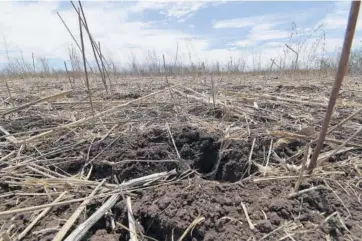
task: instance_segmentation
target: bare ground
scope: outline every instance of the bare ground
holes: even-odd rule
[[[42,102],[20,109],[15,108],[47,96],[70,90],[66,79],[46,79],[7,80],[11,90],[10,98],[4,85],[1,95],[1,112],[14,111],[1,117],[0,125],[3,129],[0,138],[1,153],[0,160],[0,231],[2,240],[15,239],[37,216],[45,207],[29,211],[20,209],[50,203],[63,192],[68,191],[63,201],[70,201],[88,196],[101,181],[105,181],[98,197],[91,200],[67,234],[86,220],[116,191],[122,194],[116,204],[90,228],[82,240],[130,240],[129,221],[124,195],[132,196],[132,208],[139,240],[358,240],[362,239],[361,166],[361,135],[357,136],[347,144],[342,153],[332,156],[314,171],[313,175],[304,177],[299,187],[295,190],[308,140],[313,140],[320,129],[333,78],[308,75],[228,75],[215,82],[215,88],[211,89],[210,76],[172,77],[169,81],[180,86],[168,88],[163,77],[113,77],[112,94],[106,94],[96,79],[92,84],[93,113],[81,80],[75,80],[77,88],[63,97]],[[83,200],[55,206],[25,235],[24,240],[52,240]],[[333,116],[332,125],[336,125],[361,107],[359,78],[347,77]],[[358,114],[328,136],[321,157],[338,147],[360,127],[362,115]],[[157,181],[122,189],[116,184],[157,173],[172,171],[177,170],[166,178]],[[293,133],[300,136],[291,138]]]

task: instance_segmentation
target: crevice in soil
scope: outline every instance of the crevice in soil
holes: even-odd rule
[[[168,171],[175,169],[180,173],[186,171],[188,167],[200,173],[204,179],[211,180],[216,180],[224,182],[235,182],[257,171],[255,165],[249,163],[249,157],[253,140],[248,139],[242,140],[231,140],[226,148],[220,140],[222,136],[221,133],[209,133],[201,129],[189,126],[179,126],[171,128],[172,135],[176,146],[182,160],[178,161],[175,149],[170,136],[166,128],[157,127],[143,132],[137,131],[116,137],[110,137],[101,142],[95,141],[92,145],[89,154],[88,161],[96,157],[92,163],[93,167],[93,171],[91,177],[94,180],[99,180],[105,178],[110,182],[115,182],[114,175],[121,182],[159,172]],[[86,156],[90,143],[72,149],[74,154],[83,153],[83,160],[58,166],[71,174],[79,172],[86,161]],[[252,160],[261,164],[265,159],[265,154],[270,144],[270,140],[261,138],[256,141],[252,155]]]
[[[156,217],[151,217],[146,214],[142,214],[144,215],[141,218],[140,223],[144,229],[144,235],[159,240],[171,241],[172,240],[177,240],[181,237],[185,230],[182,230],[175,225],[174,226],[169,223],[167,223],[163,222]],[[193,229],[192,236],[189,233],[183,240],[187,241],[191,241],[195,239],[198,240],[203,240],[204,236],[196,227]],[[151,239],[147,239],[145,240],[149,240]]]
[[[220,137],[220,133],[207,133],[203,130],[188,126],[182,126],[178,128],[170,128],[178,151],[181,157],[183,163],[175,161],[171,162],[151,162],[159,160],[177,160],[176,152],[169,134],[166,129],[159,128],[155,128],[143,133],[133,133],[130,135],[122,137],[115,141],[110,138],[102,143],[98,143],[93,145],[90,152],[91,159],[104,149],[104,152],[94,162],[94,174],[92,177],[97,179],[116,176],[122,181],[147,175],[158,172],[167,171],[174,169],[182,172],[188,169],[182,164],[187,163],[190,168],[199,172],[207,179],[231,182],[237,181],[256,170],[252,167],[249,174],[245,171],[248,167],[247,162],[251,147],[251,143],[244,142],[232,142],[227,152],[221,150]],[[261,158],[263,154],[258,144],[255,149],[255,158]],[[123,160],[153,160],[146,162],[126,162],[122,163]],[[100,160],[106,160],[114,165],[106,164]],[[111,142],[114,142],[111,146],[105,149]]]

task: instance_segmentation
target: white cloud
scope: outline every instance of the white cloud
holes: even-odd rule
[[[317,25],[323,24],[323,27],[327,30],[346,29],[349,13],[350,5],[351,5],[350,1],[340,1],[342,2],[337,2],[335,3],[333,11],[325,16]],[[357,30],[362,30],[362,16],[360,15],[359,14],[359,19],[357,23]]]
[[[272,42],[268,42],[263,45],[266,47],[279,47],[285,44],[282,42],[270,41]]]
[[[296,20],[301,21],[307,19],[310,15],[310,13],[306,12],[307,13],[302,13],[298,12],[298,17],[294,14],[286,12],[282,12],[280,13],[270,14],[258,15],[240,18],[236,18],[219,20],[214,21],[213,26],[213,28],[217,29],[240,28],[246,28],[259,25],[260,24],[272,23],[272,24],[276,25],[288,23],[289,25],[292,21]]]
[[[139,1],[135,3],[134,6],[130,7],[130,9],[132,12],[139,13],[143,12],[145,10],[154,10],[161,9],[165,7],[167,3],[163,2],[153,1]]]
[[[231,44],[237,46],[242,47],[249,47],[255,45],[255,42],[254,42],[250,40],[243,40],[239,41],[236,41]]]
[[[277,26],[274,24],[258,24],[252,28],[248,35],[248,39],[252,41],[261,41],[279,39],[287,38],[290,34],[289,32],[277,29],[273,29]]]
[[[252,47],[257,45],[261,45],[260,42],[262,42],[281,39],[285,39],[289,37],[290,33],[287,31],[277,29],[278,24],[269,24],[264,23],[260,24],[256,24],[254,26],[253,25],[246,35],[245,39],[240,41],[236,41],[231,44],[232,45],[242,47]],[[267,42],[262,45],[269,43]]]
[[[202,51],[206,49],[208,45],[208,41],[182,32],[178,30],[157,28],[149,22],[129,21],[129,13],[139,12],[149,9],[160,9],[166,7],[162,4],[156,5],[145,2],[140,2],[136,5],[125,7],[120,6],[114,7],[101,4],[97,4],[85,2],[84,6],[85,12],[90,29],[94,38],[102,43],[104,54],[114,56],[117,60],[128,61],[133,55],[141,62],[147,57],[147,51],[150,50],[154,51],[159,55],[174,53],[179,43],[179,51],[187,52],[187,45],[191,41],[193,46],[198,51]],[[21,49],[25,59],[30,60],[32,52],[37,56],[44,56],[51,59],[68,59],[68,50],[69,44],[74,43],[72,39],[58,17],[56,13],[59,6],[57,2],[48,3],[42,2],[31,4],[24,4],[13,2],[0,2],[0,30],[13,57],[18,57]],[[78,28],[77,17],[72,8],[60,10],[61,15],[76,38],[79,40],[79,32]],[[196,10],[195,4],[191,2],[191,10],[183,9],[177,2],[176,5],[184,10],[170,9],[169,16],[182,17],[186,14]],[[92,53],[89,44],[86,44],[87,54],[91,59]],[[2,54],[3,61],[6,54]]]
[[[12,2],[0,2],[0,31],[7,44],[10,51],[16,49],[22,49],[25,55],[26,55],[32,52],[42,54],[52,53],[53,57],[60,54],[59,50],[64,44],[64,34],[60,31],[61,23],[54,12],[57,7],[57,3],[29,4],[25,5],[20,3]]]
[[[295,56],[291,53],[282,55],[290,32],[283,30],[284,24],[290,25],[290,16],[268,15],[216,21],[213,25],[215,32],[203,37],[190,34],[174,28],[162,28],[164,20],[173,21],[184,21],[201,9],[210,5],[220,4],[214,2],[206,3],[197,2],[171,3],[167,1],[143,1],[124,4],[118,2],[104,3],[84,2],[85,13],[92,33],[96,40],[101,42],[104,55],[111,57],[117,62],[127,65],[133,57],[140,63],[145,63],[155,52],[159,61],[164,53],[167,62],[175,61],[176,49],[178,49],[178,63],[185,63],[206,61],[210,64],[218,62],[221,64],[229,62],[231,57],[234,63],[244,61],[249,68],[255,67],[256,63],[261,61],[261,66],[270,66],[270,58],[291,60]],[[42,2],[27,4],[16,2],[0,2],[0,32],[6,43],[12,57],[19,57],[21,49],[25,59],[30,61],[32,53],[52,59],[68,60],[68,47],[73,41],[56,14],[59,7],[59,2]],[[77,39],[79,39],[77,17],[72,8],[62,8],[60,13]],[[163,13],[164,19],[157,23],[141,20],[133,20],[132,15],[141,16],[146,10],[152,10]],[[234,36],[219,36],[217,30],[228,28],[248,28],[244,37]],[[327,39],[324,46],[328,50],[334,50],[341,46],[343,39],[336,38],[332,39]],[[312,51],[314,37],[305,45],[305,50],[301,55],[301,62],[308,58],[308,54]],[[209,49],[214,38],[223,44],[214,49]],[[92,53],[89,44],[86,44],[87,56],[92,59]],[[184,25],[191,29],[195,28],[195,23],[188,23]],[[6,54],[0,54],[0,62],[6,61]],[[230,38],[240,37],[238,41],[227,43]],[[337,15],[346,10],[341,8],[334,14]],[[310,32],[312,29],[303,29],[299,32]],[[0,49],[4,49],[4,45],[0,41]],[[356,39],[355,43],[360,40]]]
[[[216,29],[239,28],[244,28],[248,29],[245,39],[241,41],[234,41],[231,45],[242,47],[251,47],[256,45],[263,41],[267,41],[288,38],[291,34],[287,31],[281,29],[285,24],[290,22],[290,16],[284,15],[285,16],[277,15],[259,15],[261,16],[256,16],[216,21],[212,26]]]
[[[242,18],[238,18],[221,20],[216,21],[213,25],[213,28],[217,29],[234,28],[242,28],[251,27],[264,22],[269,22],[274,20],[278,17],[274,15],[265,15],[263,16],[255,16]]]
[[[341,16],[327,16],[323,21],[323,25],[325,28],[326,29],[334,29],[345,28],[347,25],[347,19],[345,17]]]
[[[169,17],[179,18],[183,18],[183,20],[186,16],[188,18],[190,17],[201,8],[207,4],[204,2],[181,2],[183,1],[172,4],[170,7],[163,11],[161,13]]]

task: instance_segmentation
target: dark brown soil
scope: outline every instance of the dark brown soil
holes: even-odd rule
[[[9,133],[13,133],[30,132],[30,135],[34,135],[39,134],[41,130],[49,128],[53,128],[59,125],[69,123],[69,120],[65,120],[60,118],[56,119],[54,118],[46,117],[40,114],[29,114],[24,111],[19,113],[14,114],[15,116],[11,116],[11,122],[9,116],[5,116],[5,118],[0,120],[1,126],[3,126]],[[2,131],[0,135],[3,135]]]
[[[195,106],[188,111],[188,113],[193,115],[206,117],[210,117],[221,120],[233,121],[237,121],[238,119],[238,117],[234,116],[231,112],[223,108],[219,107],[211,108],[204,105],[199,105]]]
[[[61,193],[66,190],[74,199],[88,197],[95,186],[55,184],[49,186],[51,198],[47,194],[46,176],[29,168],[34,163],[66,176],[92,171],[89,179],[99,181],[105,178],[107,183],[121,182],[159,172],[176,169],[176,173],[168,179],[153,183],[157,186],[131,192],[132,207],[137,223],[137,228],[143,236],[138,240],[155,240],[164,241],[179,240],[187,229],[198,217],[203,219],[184,235],[183,241],[276,240],[326,240],[330,241],[349,240],[362,240],[362,180],[361,149],[355,149],[333,157],[315,171],[312,177],[304,178],[298,190],[307,192],[292,197],[288,197],[294,190],[299,172],[289,169],[280,163],[273,152],[268,166],[273,169],[264,177],[260,165],[265,168],[269,147],[272,140],[274,153],[291,165],[299,166],[303,159],[303,154],[291,159],[307,142],[294,140],[276,147],[277,137],[269,131],[286,131],[297,133],[302,127],[313,127],[316,132],[320,131],[333,81],[333,76],[327,78],[298,76],[294,73],[274,73],[265,76],[228,74],[216,82],[216,93],[207,76],[196,77],[192,76],[167,77],[171,84],[179,84],[199,92],[189,91],[181,87],[174,87],[172,96],[168,90],[164,76],[114,78],[112,95],[106,94],[98,75],[91,82],[95,113],[100,113],[122,103],[130,103],[94,121],[90,121],[19,146],[7,140],[5,134],[0,130],[0,158],[13,152],[11,156],[0,163],[0,212],[50,203]],[[93,111],[88,104],[89,96],[83,82],[79,75],[74,93],[64,97],[36,104],[0,118],[0,125],[21,140],[73,121],[91,117]],[[9,82],[13,98],[9,98],[5,87],[2,96],[2,111],[69,89],[68,79],[51,83],[48,78],[37,81],[26,80]],[[129,241],[129,237],[127,212],[125,201],[121,197],[116,205],[87,232],[83,239],[95,241],[107,240]],[[29,232],[24,241],[50,241],[78,207],[80,202],[55,207]],[[360,107],[361,97],[360,78],[354,77],[345,79],[330,125],[335,126]],[[24,230],[42,210],[0,216],[0,236],[10,228],[11,240]],[[360,113],[344,125],[328,135],[328,139],[346,140],[355,133],[362,121]],[[70,231],[86,220],[105,202],[107,198],[98,198],[90,202]],[[226,104],[213,106],[191,97],[209,99],[215,92],[217,101]],[[336,145],[326,142],[321,153],[335,149]],[[162,89],[166,90],[138,101],[132,101]],[[254,229],[249,226],[242,204],[244,204]],[[26,164],[18,168],[2,171],[13,164]],[[352,140],[356,144],[362,143],[362,136],[358,135]],[[166,127],[165,123],[169,123],[176,148]],[[322,184],[326,189],[307,190]]]
[[[328,190],[318,190],[309,192],[294,198],[286,198],[293,191],[294,181],[279,181],[255,183],[251,182],[228,184],[206,181],[198,178],[194,178],[180,183],[158,187],[140,193],[138,197],[133,200],[133,210],[139,226],[147,240],[178,240],[190,224],[199,216],[205,219],[195,227],[192,232],[187,234],[184,240],[288,240],[288,233],[296,240],[324,240],[327,235],[333,240],[341,240],[349,235],[353,240],[357,240],[362,235],[362,231],[358,225],[362,216],[362,207],[358,201],[346,193],[338,192],[338,197]],[[129,234],[125,230],[117,232],[109,232],[107,236],[104,231],[97,231],[93,237],[103,241],[105,237],[120,240],[129,240]],[[121,202],[114,208],[115,220],[127,225],[125,204]],[[333,215],[326,221],[326,217],[336,212],[343,217],[348,216],[348,212],[339,199],[340,197],[346,206],[354,210],[347,220],[341,219],[337,215]],[[246,206],[249,217],[256,229],[251,230],[246,219],[241,203]],[[301,185],[303,189],[319,184],[318,181],[305,180],[305,183],[314,183]],[[332,181],[328,181],[334,189],[339,188]],[[303,232],[297,230],[301,227],[309,231]]]
[[[103,97],[103,99],[108,100],[117,100],[132,99],[136,99],[141,97],[141,94],[139,93],[121,93],[115,92],[117,93],[112,93],[112,95],[110,96],[108,95]]]
[[[226,146],[218,141],[220,136],[218,133],[210,133],[187,126],[171,128],[177,148],[186,165],[177,162],[169,163],[128,163],[109,166],[100,163],[98,159],[94,162],[96,173],[95,178],[104,178],[116,174],[121,181],[175,168],[181,172],[189,167],[198,171],[203,178],[195,177],[177,184],[162,186],[142,192],[133,201],[135,215],[145,235],[160,240],[177,240],[198,215],[206,219],[192,230],[192,234],[188,234],[184,240],[247,240],[253,236],[258,240],[265,236],[265,240],[276,240],[286,235],[285,230],[290,230],[293,234],[292,225],[302,225],[306,229],[314,229],[307,233],[294,233],[292,237],[298,240],[322,240],[327,235],[336,240],[348,234],[335,216],[322,224],[323,220],[329,215],[336,211],[343,217],[349,215],[339,199],[330,190],[320,190],[309,192],[298,197],[289,199],[285,197],[293,191],[295,180],[278,181],[255,183],[251,182],[231,183],[247,177],[248,161],[251,148],[252,140],[247,140],[232,141]],[[177,159],[173,145],[166,129],[157,128],[145,133],[137,133],[134,138],[125,138],[121,137],[114,142],[99,160],[105,158],[111,162],[115,162],[127,159],[148,160],[154,160]],[[362,235],[362,230],[355,225],[362,216],[362,208],[359,206],[345,223],[351,233]],[[269,139],[259,138],[254,145],[253,160],[259,163],[263,162],[264,154],[263,147],[267,148],[270,143]],[[125,205],[121,202],[114,209],[115,219],[127,226]],[[337,193],[347,207],[357,207],[361,204],[357,200],[350,197],[344,192]],[[122,231],[117,235],[105,236],[104,232],[94,234],[100,240],[104,238],[116,238],[120,240],[128,240],[128,232]],[[275,150],[282,156],[285,151],[296,152],[304,143],[294,142],[286,147]],[[255,226],[256,230],[250,230],[242,208],[241,201],[246,205],[250,218]],[[109,141],[92,147],[91,156],[110,144],[114,140]],[[300,189],[322,184],[318,181],[306,180]],[[268,235],[272,231],[285,224],[291,222],[290,226]],[[253,164],[249,174],[253,173],[258,170]],[[338,188],[334,182],[329,185]],[[218,180],[220,183],[207,180]],[[320,228],[313,226],[320,224]]]
[[[200,223],[183,240],[275,240],[280,239],[287,240],[286,236],[288,231],[295,240],[322,240],[329,235],[332,240],[340,240],[344,237],[361,237],[362,229],[358,226],[362,216],[362,205],[351,193],[347,194],[334,180],[326,180],[336,191],[336,195],[329,190],[315,190],[293,198],[286,198],[294,189],[295,180],[265,181],[258,183],[239,180],[258,170],[253,164],[248,174],[248,161],[252,140],[232,141],[226,146],[219,143],[219,133],[209,133],[189,126],[173,127],[171,131],[182,160],[178,160],[170,136],[165,128],[155,128],[145,133],[137,132],[132,135],[109,138],[102,142],[95,141],[92,145],[89,159],[93,159],[94,170],[92,178],[96,180],[107,178],[109,182],[114,182],[114,174],[122,181],[158,172],[176,169],[180,173],[190,168],[197,170],[200,174],[178,183],[155,187],[138,193],[132,202],[135,217],[147,240],[178,240],[190,224],[198,217],[204,217],[204,221]],[[103,217],[87,234],[85,240],[129,240],[129,233],[122,229],[111,230],[109,217]],[[35,229],[39,230],[61,226],[75,209],[77,205],[68,205],[54,208],[52,215],[43,219]],[[261,138],[254,144],[253,160],[262,164],[264,156],[264,148],[269,146],[270,140]],[[115,221],[128,226],[127,214],[124,202],[120,201],[112,210]],[[68,173],[78,173],[86,162],[79,161],[75,163],[59,165]],[[57,231],[50,230],[46,233],[29,236],[26,240],[51,240]],[[18,216],[15,221],[22,230],[32,220],[28,214]],[[48,201],[40,197],[27,200],[21,199],[21,206],[29,206],[29,202],[38,205]],[[87,207],[86,215],[81,218],[78,223],[91,215],[99,206],[98,201]],[[323,184],[322,181],[315,180],[304,180],[301,189]],[[240,202],[246,205],[248,214],[256,229],[251,231]],[[351,209],[350,217],[342,223],[336,214],[326,221],[326,217],[337,211],[342,218],[349,216],[346,206]],[[13,201],[2,204],[0,210],[6,210],[12,207]],[[288,148],[293,152],[297,150],[301,143],[292,143]],[[89,148],[80,146],[73,148],[73,152],[85,151]],[[153,160],[149,162],[122,162],[122,160]],[[172,160],[176,160],[172,162],[154,162],[158,160]],[[302,227],[309,232],[299,232],[299,227]],[[284,150],[276,150],[281,156]],[[355,187],[360,191],[362,187]]]
[[[170,136],[166,128],[157,127],[145,132],[136,131],[119,136],[109,137],[102,141],[96,139],[93,143],[82,143],[70,142],[71,151],[52,154],[48,158],[77,156],[81,153],[87,153],[90,145],[89,159],[84,154],[82,160],[55,165],[71,174],[78,173],[88,160],[92,160],[93,170],[91,179],[96,180],[106,178],[108,182],[114,183],[114,174],[120,182],[158,172],[176,169],[179,174],[191,168],[200,173],[189,177],[189,179],[136,192],[132,202],[134,214],[139,226],[145,236],[145,240],[178,240],[193,221],[198,217],[205,218],[182,240],[288,240],[288,233],[296,240],[325,240],[326,235],[332,240],[344,240],[347,236],[354,240],[362,235],[360,220],[362,219],[362,206],[360,202],[361,186],[348,186],[348,192],[341,186],[346,178],[351,181],[359,175],[352,171],[348,177],[341,176],[337,179],[325,179],[335,192],[323,189],[308,192],[293,198],[286,198],[294,189],[296,179],[254,182],[240,180],[252,174],[258,174],[256,166],[248,163],[252,143],[252,139],[234,140],[227,142],[220,142],[221,133],[212,133],[189,126],[173,126],[171,132],[181,159],[178,158]],[[129,233],[118,226],[112,231],[109,216],[102,218],[87,234],[84,240],[129,240]],[[51,214],[39,222],[34,231],[57,227],[61,227],[78,205],[74,204],[54,208]],[[255,142],[252,158],[256,163],[263,163],[271,140],[260,137]],[[114,220],[128,227],[127,212],[124,202],[120,201],[112,210]],[[18,207],[47,203],[47,199],[43,197],[28,199],[20,197]],[[282,158],[286,151],[294,153],[305,143],[294,142],[289,145],[275,150]],[[56,232],[51,230],[45,233],[29,235],[25,240],[52,240]],[[31,221],[30,213],[17,217],[14,221],[22,231]],[[94,212],[103,200],[96,200],[89,205],[86,212],[77,223],[82,222]],[[315,179],[305,179],[300,190],[323,184],[323,180]],[[251,231],[241,204],[244,203],[255,229]],[[0,211],[10,209],[15,202],[12,200],[0,205]],[[10,190],[1,186],[0,194]],[[339,213],[327,219],[334,211]],[[309,232],[300,232],[301,227]],[[32,190],[32,192],[42,192],[42,190]],[[83,192],[79,190],[80,198]],[[57,143],[47,143],[53,145]]]
[[[191,168],[205,174],[210,172],[218,159],[218,151],[219,145],[217,142],[217,134],[205,134],[191,127],[181,127],[179,128],[172,128],[172,133],[177,149],[179,152],[182,160],[178,160],[175,148],[173,146],[172,141],[166,129],[157,128],[145,133],[136,133],[132,138],[124,136],[114,138],[110,138],[104,142],[94,144],[91,149],[90,154],[91,159],[99,153],[102,152],[94,161],[95,169],[94,178],[98,179],[102,178],[111,177],[116,174],[120,181],[131,179],[158,172],[176,169],[181,172]],[[113,165],[105,164],[103,160],[117,164]],[[138,162],[135,160],[151,160],[147,162]],[[131,162],[122,163],[122,160],[131,160]],[[156,162],[159,160],[163,162]]]
[[[160,240],[172,240],[172,232],[174,239],[178,239],[190,224],[199,216],[204,217],[204,222],[200,223],[185,240],[248,240],[251,236],[258,240],[289,221],[307,228],[314,228],[314,224],[321,224],[326,217],[336,211],[344,218],[349,214],[332,192],[327,190],[315,191],[304,194],[297,198],[289,199],[285,197],[293,190],[293,182],[288,181],[268,182],[258,184],[247,182],[239,184],[221,184],[213,182],[208,182],[198,179],[194,179],[180,184],[156,188],[151,191],[144,192],[134,203],[135,215],[142,224],[147,235]],[[309,233],[296,233],[292,236],[297,240],[323,240],[326,235],[330,235],[332,239],[337,240],[348,233],[336,216]],[[362,230],[355,225],[362,217],[362,208],[359,207],[345,223],[350,232],[360,237]],[[256,229],[252,231],[249,227],[240,202],[245,203],[250,218]],[[353,201],[346,194],[340,193],[347,207],[361,206],[359,202]],[[285,235],[285,230],[269,235],[265,240],[276,240]]]
[[[249,166],[248,162],[252,144],[252,140],[247,140],[231,141],[226,144],[219,142],[220,133],[210,133],[188,126],[178,126],[171,129],[172,135],[181,158],[181,160],[178,159],[174,146],[166,128],[155,128],[150,131],[143,133],[134,133],[134,137],[129,135],[110,138],[102,142],[94,142],[90,150],[89,159],[93,159],[94,171],[92,177],[94,179],[99,179],[108,178],[112,182],[113,176],[116,175],[120,181],[128,180],[158,172],[174,170],[175,168],[180,174],[190,168],[200,173],[204,179],[211,180],[216,180],[226,182],[234,182],[239,180],[256,171],[255,166],[252,165],[248,174]],[[253,160],[257,162],[262,163],[265,158],[265,149],[270,144],[270,140],[263,140],[262,138],[254,144]],[[70,168],[62,166],[62,168],[68,169]]]

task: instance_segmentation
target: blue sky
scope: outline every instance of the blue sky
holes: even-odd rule
[[[102,43],[105,54],[121,65],[127,65],[133,57],[140,63],[150,62],[150,51],[154,52],[159,59],[164,54],[169,61],[174,61],[177,48],[178,50],[178,62],[184,63],[205,61],[208,65],[218,61],[225,64],[232,58],[244,61],[250,68],[256,60],[266,66],[270,64],[270,58],[281,59],[293,59],[293,54],[289,52],[285,53],[285,44],[301,51],[301,60],[308,63],[312,54],[320,56],[335,53],[342,45],[350,2],[316,1],[267,1],[263,2],[251,1],[205,1],[201,2],[191,1],[111,1],[84,1],[83,4],[91,30],[96,40]],[[79,39],[77,19],[69,1],[28,2],[1,2],[0,4],[0,34],[3,41],[0,45],[0,61],[2,65],[8,61],[5,49],[7,48],[11,58],[18,58],[21,52],[26,60],[30,60],[32,52],[36,56],[50,58],[56,65],[61,66],[62,60],[69,60],[68,47],[74,43],[56,14],[58,10],[74,34]],[[359,23],[353,48],[360,48],[362,24]],[[87,51],[90,59],[91,51]]]

